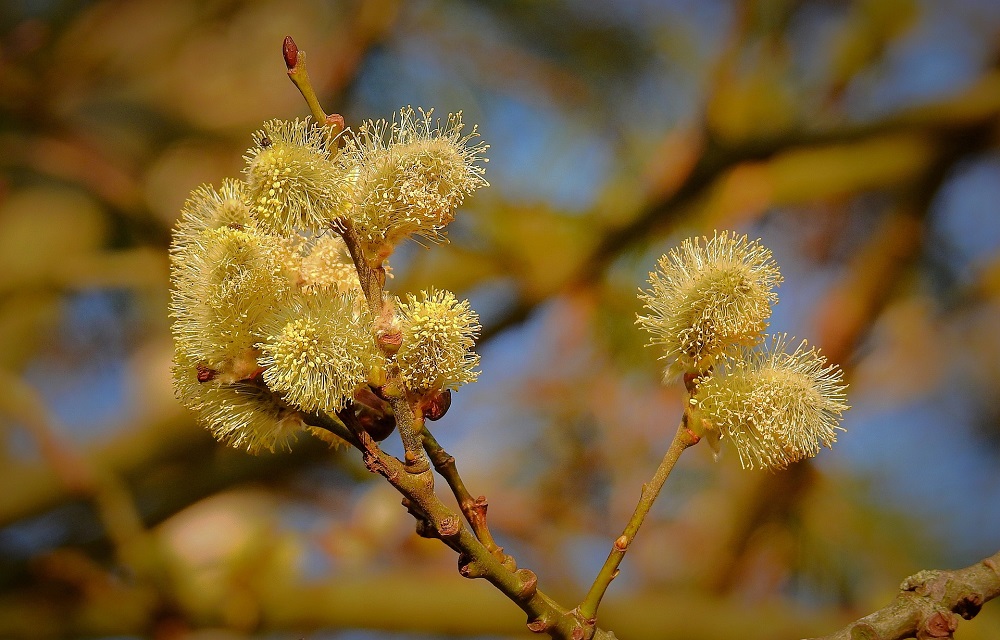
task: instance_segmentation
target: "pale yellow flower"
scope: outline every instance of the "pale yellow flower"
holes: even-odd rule
[[[320,236],[306,249],[307,253],[301,258],[298,283],[304,293],[309,294],[328,292],[345,294],[361,292],[361,288],[356,269],[343,239],[337,235],[329,233]]]
[[[245,184],[241,181],[225,178],[218,191],[210,185],[203,185],[193,191],[181,209],[181,217],[175,227],[171,249],[171,256],[185,251],[200,240],[201,232],[226,226],[241,228],[254,225],[247,199]]]
[[[723,231],[710,238],[685,239],[679,247],[671,250],[659,260],[657,270],[649,274],[650,289],[639,294],[650,314],[638,317],[638,323],[652,334],[650,344],[662,346],[664,352],[660,359],[666,360],[663,380],[668,381],[686,372],[700,373],[706,371],[722,357],[738,348],[759,342],[777,297],[773,290],[783,280],[770,251],[755,241],[748,241],[747,236]]]
[[[399,121],[390,123],[383,120],[362,125],[345,150],[343,161],[355,179],[356,200],[349,216],[358,234],[374,256],[384,258],[398,242],[410,236],[418,236],[434,241],[443,239],[442,229],[454,219],[455,210],[473,191],[488,185],[484,177],[485,170],[480,162],[486,162],[484,154],[489,145],[471,142],[478,136],[476,128],[465,134],[461,113],[449,114],[445,123],[432,119],[432,111],[415,111],[408,107],[401,110]]]
[[[254,136],[254,144],[244,155],[247,165],[245,171],[249,204],[259,224],[269,231],[282,235],[292,235],[296,230],[321,231],[344,213],[351,201],[352,185],[341,165],[331,161],[330,141],[326,130],[307,120],[293,122],[277,120],[266,122]]]
[[[723,440],[733,442],[744,468],[782,469],[792,462],[816,455],[822,446],[830,447],[835,440],[842,414],[848,409],[842,371],[837,365],[826,365],[826,358],[802,341],[791,353],[787,353],[787,337],[775,336],[757,349],[744,348],[738,355],[700,382],[695,398],[699,412]]]
[[[360,314],[353,296],[335,295],[316,295],[292,300],[270,322],[266,337],[260,344],[261,355],[258,362],[264,368],[263,379],[269,388],[282,394],[287,402],[308,412],[319,410],[332,413],[343,408],[358,388],[367,383],[371,371],[382,364],[374,342],[370,317],[366,313]]]
[[[299,412],[291,408],[258,382],[249,381],[225,384],[214,378],[199,382],[199,367],[196,361],[183,356],[178,356],[172,369],[175,390],[179,400],[195,413],[197,420],[207,428],[215,438],[231,446],[244,449],[251,453],[258,453],[264,450],[290,449],[290,444],[305,427]]]
[[[408,294],[407,303],[399,306],[402,342],[396,358],[403,380],[408,388],[422,391],[450,389],[455,390],[462,385],[476,380],[479,374],[474,369],[479,363],[479,356],[472,350],[481,329],[477,315],[471,308],[467,300],[459,302],[450,291],[434,290],[421,293],[420,298]]]
[[[172,328],[178,352],[219,372],[225,378],[239,379],[253,369],[253,346],[261,337],[260,329],[262,321],[271,313],[290,285],[282,260],[282,251],[275,238],[249,228],[241,229],[225,226],[202,231],[189,245],[175,247],[171,274],[172,286],[170,308],[174,320]]]

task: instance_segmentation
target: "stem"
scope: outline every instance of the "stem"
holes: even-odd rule
[[[639,501],[621,536],[616,539],[609,555],[584,600],[577,608],[585,620],[594,620],[601,601],[609,586],[618,573],[618,568],[635,536],[682,452],[699,441],[700,437],[688,428],[688,414],[686,411],[670,446],[651,480],[643,486]]]
[[[360,283],[370,311],[375,318],[379,318],[382,312],[385,276],[385,271],[382,266],[372,267],[367,258],[351,222],[347,219],[343,219],[337,222],[338,231],[343,239],[358,273]]]
[[[850,640],[858,638],[952,638],[960,618],[968,620],[976,616],[985,602],[1000,597],[1000,550],[993,555],[969,567],[952,571],[925,570],[907,578],[902,584],[894,601],[885,607],[850,624],[839,631],[815,640]]]
[[[419,397],[407,390],[392,359],[400,344],[401,337],[395,322],[395,309],[384,300],[385,272],[381,257],[376,256],[370,261],[349,219],[337,220],[334,227],[343,239],[354,262],[368,307],[375,321],[375,337],[390,366],[383,391],[393,410],[395,421],[406,451],[405,463],[382,451],[371,435],[355,424],[354,415],[343,414],[335,418],[321,413],[304,415],[307,424],[330,430],[360,450],[369,471],[380,474],[403,495],[408,509],[418,519],[418,533],[440,538],[445,544],[459,552],[459,572],[465,577],[486,579],[528,614],[528,629],[565,640],[581,640],[585,637],[614,639],[614,635],[596,628],[592,621],[583,621],[578,612],[566,609],[537,589],[537,576],[528,569],[512,569],[517,565],[500,551],[486,528],[485,520],[486,500],[472,500],[458,474],[454,462],[426,430]],[[339,116],[327,116],[322,110],[306,72],[304,55],[288,36],[284,43],[283,52],[289,76],[302,94],[315,118],[335,130]],[[434,476],[424,448],[441,458],[435,465],[450,484],[471,523],[477,522],[474,534],[461,518],[442,503],[434,490]]]
[[[299,50],[291,36],[287,36],[283,43],[283,56],[286,64],[288,76],[300,92],[305,100],[313,117],[317,122],[326,123],[327,116],[319,102],[306,68],[306,55],[304,51]]]
[[[424,428],[424,420],[422,412],[415,402],[411,402],[407,397],[390,397],[389,401],[395,414],[396,426],[405,449],[405,459],[407,470],[411,473],[419,473],[427,470],[431,467],[424,452],[421,434]]]
[[[425,425],[421,433],[423,440],[423,446],[438,473],[446,480],[459,504],[461,510],[479,541],[493,554],[499,558],[502,563],[507,563],[512,561],[495,542],[489,529],[486,519],[488,503],[484,495],[474,499],[466,487],[456,466],[454,457],[444,450]]]

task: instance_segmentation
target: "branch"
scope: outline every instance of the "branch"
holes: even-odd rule
[[[425,450],[429,457],[435,469],[446,481],[451,488],[462,512],[479,541],[504,564],[513,563],[513,559],[503,553],[503,548],[498,546],[493,538],[486,521],[488,503],[484,495],[474,499],[466,487],[458,471],[454,458],[444,450],[425,426],[421,433]]]
[[[919,640],[938,638],[952,638],[960,617],[967,620],[977,615],[984,603],[1000,595],[1000,551],[972,566],[952,571],[924,570],[908,578],[900,585],[900,592],[891,604],[854,622],[835,633],[814,640],[898,640],[915,637]]]
[[[313,117],[318,123],[322,123],[331,129],[331,138],[344,129],[344,118],[338,114],[327,115],[320,104],[306,67],[306,55],[304,51],[300,51],[291,36],[286,36],[283,42],[282,52],[289,77],[300,92],[305,100]]]
[[[618,575],[618,568],[635,536],[677,461],[685,449],[697,443],[701,439],[688,426],[688,415],[686,411],[670,446],[651,480],[643,485],[640,499],[632,515],[621,536],[616,539],[608,556],[583,602],[579,605],[578,609],[583,619],[593,624],[596,620],[597,610],[603,597],[614,578]]]
[[[445,544],[459,552],[459,572],[465,578],[485,578],[528,615],[528,628],[535,632],[544,632],[556,638],[583,638],[584,626],[574,613],[559,605],[537,588],[537,576],[528,569],[511,570],[478,540],[475,534],[462,522],[462,518],[443,504],[434,491],[433,473],[429,467],[416,473],[411,466],[382,451],[367,433],[360,432],[347,439],[362,450],[366,467],[372,472],[383,476],[406,500],[408,507],[421,523],[423,535],[440,538]],[[331,429],[331,420],[320,415],[305,416],[308,425]],[[594,637],[609,639],[615,637],[604,630]]]
[[[669,181],[669,188],[655,188],[635,215],[622,225],[608,229],[601,234],[601,241],[580,258],[574,271],[545,295],[520,295],[483,330],[481,343],[530,316],[539,304],[562,290],[596,282],[618,255],[637,244],[659,234],[673,223],[732,170],[746,163],[769,161],[786,152],[847,143],[858,143],[889,134],[912,134],[927,137],[937,156],[945,154],[953,141],[993,125],[1000,117],[1000,70],[991,70],[969,89],[937,102],[903,111],[871,122],[810,127],[779,136],[735,142],[712,138],[711,133],[703,130],[690,135],[699,147],[697,156],[682,173]],[[922,171],[910,184],[918,182],[924,178]]]

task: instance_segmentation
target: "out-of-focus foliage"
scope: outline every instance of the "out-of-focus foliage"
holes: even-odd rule
[[[524,633],[521,614],[486,584],[460,579],[446,547],[417,537],[396,496],[365,472],[356,456],[302,439],[291,453],[254,457],[218,446],[181,408],[170,391],[167,274],[168,235],[190,190],[238,173],[252,133],[267,119],[305,116],[306,108],[286,76],[279,45],[288,33],[305,49],[322,101],[354,126],[411,105],[463,113],[490,144],[489,182],[449,228],[450,245],[400,247],[389,286],[398,295],[438,286],[470,298],[485,327],[480,381],[463,389],[434,433],[456,458],[473,493],[489,496],[491,525],[500,542],[567,604],[580,599],[662,453],[680,413],[681,389],[660,386],[657,358],[633,323],[642,305],[635,295],[660,254],[683,237],[731,228],[763,239],[786,276],[771,329],[810,337],[849,374],[851,409],[835,450],[778,474],[743,472],[732,454],[715,463],[706,447],[686,455],[632,549],[600,615],[622,638],[780,638],[819,634],[884,604],[904,577],[923,567],[967,565],[994,551],[1000,528],[1000,274],[1000,8],[987,0],[717,1],[393,2],[66,0],[3,3],[0,23],[0,637],[148,636],[174,637],[357,636],[354,631],[471,635]],[[989,604],[979,618],[961,626],[963,639],[989,638],[1000,623],[1000,607]],[[459,606],[480,612],[475,619],[455,618]]]

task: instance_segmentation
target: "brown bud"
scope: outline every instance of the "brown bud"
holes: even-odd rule
[[[299,51],[297,46],[291,36],[286,36],[283,42],[282,51],[285,63],[288,70],[293,70],[297,64]]]
[[[422,405],[424,417],[428,420],[433,421],[439,420],[446,414],[451,404],[451,391],[446,389],[429,392],[425,397]]]
[[[623,535],[615,540],[614,545],[615,550],[623,552],[626,551],[630,543],[629,536]]]
[[[461,520],[456,517],[448,516],[441,520],[439,527],[439,532],[441,536],[446,538],[458,535],[461,531]]]
[[[688,372],[683,375],[683,380],[686,390],[691,394],[695,393],[702,374],[696,373]]]
[[[523,568],[516,571],[518,577],[522,582],[518,595],[525,602],[535,595],[537,588],[537,577],[535,573],[528,569]]]
[[[538,618],[527,623],[527,628],[534,633],[545,633],[552,625],[544,619]]]
[[[362,429],[371,436],[372,440],[379,442],[385,440],[388,436],[392,434],[396,426],[395,417],[380,415],[374,412],[363,410],[358,413],[357,420]]]

